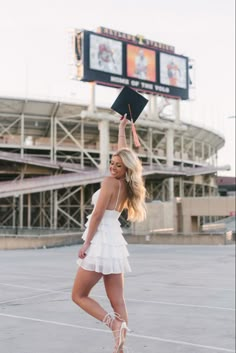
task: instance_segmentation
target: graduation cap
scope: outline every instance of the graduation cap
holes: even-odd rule
[[[135,120],[136,121],[146,105],[148,101],[146,98],[145,98],[140,94],[127,86],[125,86],[121,91],[116,99],[112,105],[111,108],[112,109],[123,116],[127,114],[126,118],[130,120],[132,124],[132,129],[134,140],[136,147],[139,147],[140,145],[134,124]]]

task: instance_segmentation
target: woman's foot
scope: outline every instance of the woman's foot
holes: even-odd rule
[[[123,345],[124,345],[127,328],[126,322],[124,321],[119,320],[115,319],[113,322],[112,328],[113,334],[115,341],[114,353],[123,353]]]
[[[126,330],[127,332],[128,328],[125,321],[121,318],[119,314],[115,313],[114,312],[114,316],[109,314],[108,314],[104,317],[103,322],[112,330],[115,341],[115,345],[113,353],[123,353],[123,347],[125,340],[126,334]]]

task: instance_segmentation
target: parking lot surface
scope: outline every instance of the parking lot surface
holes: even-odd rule
[[[129,245],[130,259],[132,273],[125,276],[125,293],[129,315],[129,326],[132,331],[128,334],[126,345],[130,353],[206,353],[235,352],[235,245],[226,246],[138,245]],[[112,353],[112,336],[109,330],[101,323],[84,312],[71,301],[71,289],[77,268],[76,261],[79,245],[57,248],[45,249],[0,251],[0,353]],[[92,296],[102,304],[107,310],[111,311],[101,280],[92,291]]]

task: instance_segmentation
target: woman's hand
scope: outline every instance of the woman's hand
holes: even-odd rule
[[[86,256],[86,252],[90,245],[90,243],[87,243],[85,242],[79,251],[78,256],[79,258],[84,259]]]
[[[121,116],[120,124],[119,128],[122,130],[125,130],[125,128],[127,124],[129,121],[126,117],[127,115],[126,113],[122,118]]]

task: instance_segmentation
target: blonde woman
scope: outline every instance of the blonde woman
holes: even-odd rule
[[[146,217],[145,202],[145,189],[142,178],[142,165],[134,152],[127,147],[126,143],[125,130],[128,120],[124,118],[120,121],[118,141],[118,150],[112,157],[110,164],[110,176],[106,177],[102,183],[101,188],[95,192],[92,198],[92,202],[94,206],[93,212],[88,218],[85,231],[83,235],[84,245],[79,249],[78,260],[79,268],[74,283],[72,294],[72,300],[85,311],[108,326],[113,332],[115,343],[112,353],[123,353],[123,350],[127,328],[128,316],[124,296],[124,273],[131,271],[128,259],[129,254],[127,250],[127,244],[121,232],[120,224],[118,219],[123,209],[127,208],[129,221],[142,221]],[[89,296],[91,290],[102,277],[103,279],[106,293],[114,313],[109,313],[96,301]]]

